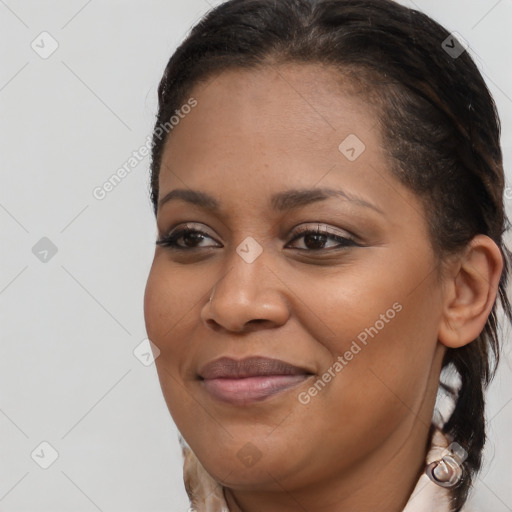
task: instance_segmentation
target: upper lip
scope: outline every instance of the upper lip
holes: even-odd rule
[[[278,359],[256,356],[252,356],[239,360],[228,357],[221,357],[204,365],[199,371],[199,376],[203,379],[226,378],[242,378],[256,376],[281,375],[289,375],[312,374],[307,369],[299,367]]]

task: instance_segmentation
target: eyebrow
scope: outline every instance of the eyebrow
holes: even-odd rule
[[[375,205],[342,190],[338,190],[326,188],[315,188],[313,189],[293,189],[277,193],[271,196],[270,203],[273,209],[280,212],[295,209],[316,202],[322,201],[332,197],[341,197],[360,206],[372,209],[381,214],[383,214],[382,210]],[[159,208],[165,204],[173,200],[181,200],[192,204],[213,212],[218,212],[220,209],[220,203],[212,196],[204,192],[188,189],[174,189],[165,195],[158,203]]]

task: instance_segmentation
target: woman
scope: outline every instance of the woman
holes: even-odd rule
[[[166,402],[182,437],[185,483],[194,511],[215,511],[455,511],[461,511],[480,465],[485,436],[483,391],[493,376],[498,355],[497,308],[500,302],[509,321],[512,315],[505,291],[510,255],[502,240],[507,221],[503,206],[504,177],[495,104],[463,43],[425,15],[386,0],[230,0],[208,14],[194,28],[169,61],[159,88],[159,110],[153,138],[151,193],[158,226],[157,246],[145,293],[145,316],[148,336],[161,352],[155,363]],[[440,411],[442,391],[454,401],[443,417]]]

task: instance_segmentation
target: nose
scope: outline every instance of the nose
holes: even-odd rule
[[[216,331],[223,330],[234,332],[241,332],[264,328],[271,328],[283,325],[289,317],[289,303],[286,299],[286,286],[274,270],[267,265],[268,261],[265,255],[265,251],[254,261],[248,264],[237,252],[233,251],[233,254],[228,263],[227,268],[214,286],[211,297],[201,310],[201,317],[208,327]]]

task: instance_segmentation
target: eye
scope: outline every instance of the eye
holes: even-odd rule
[[[331,232],[318,224],[316,230],[309,227],[301,228],[295,232],[295,236],[290,243],[302,238],[305,246],[305,248],[294,247],[297,249],[302,250],[318,251],[325,250],[335,250],[358,245],[352,238],[344,236]],[[326,243],[329,239],[338,243],[333,247],[325,247]]]
[[[295,231],[294,237],[289,244],[303,238],[306,248],[294,247],[303,251],[308,251],[335,250],[358,245],[352,238],[343,236],[329,231],[318,224],[316,229],[306,227],[300,228]],[[202,248],[221,247],[221,245],[199,245],[208,238],[214,239],[202,230],[192,228],[190,225],[185,225],[160,238],[155,244],[175,250],[189,251]],[[333,247],[325,247],[326,243],[330,240],[338,243]]]
[[[207,238],[212,238],[206,233],[200,230],[192,228],[188,225],[186,225],[160,238],[156,243],[158,245],[176,250],[192,250],[202,248],[198,245]],[[182,238],[184,245],[178,243]],[[214,247],[210,245],[205,247]]]

